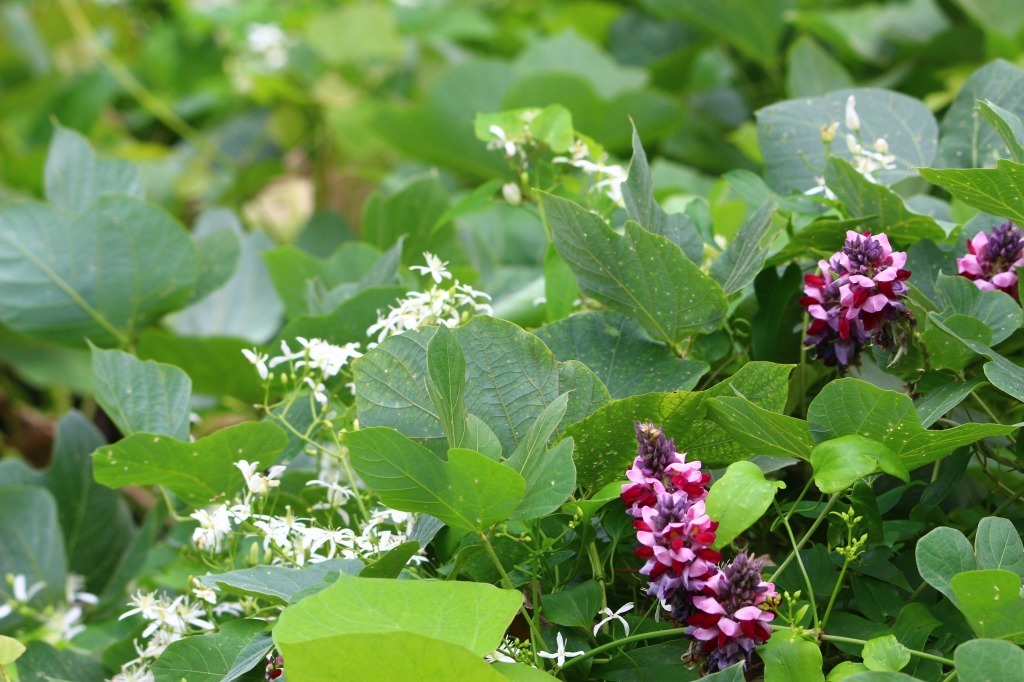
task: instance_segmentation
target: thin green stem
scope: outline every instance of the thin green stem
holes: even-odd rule
[[[847,557],[844,562],[838,579],[832,593],[825,612],[821,620],[820,627],[824,629],[829,619],[830,615],[843,583],[845,575],[850,564],[850,559]]]
[[[580,663],[583,661],[611,650],[616,649],[631,643],[656,639],[661,639],[670,637],[681,636],[685,634],[685,628],[673,628],[673,629],[642,633],[631,635],[597,647],[586,652],[580,656],[568,659],[565,664],[561,669],[563,671]]]
[[[479,536],[491,561],[497,570],[506,588],[510,590],[516,590],[509,576],[500,561],[488,537],[485,533],[480,533]],[[527,611],[524,605],[520,605],[520,612],[528,624],[531,632],[531,638],[533,645],[533,652],[535,659],[538,652],[543,641],[538,628],[533,618]],[[537,605],[534,605],[535,610]]]
[[[934,661],[946,666],[954,667],[955,663],[953,660],[940,657],[924,652],[911,649],[907,649],[908,653],[913,656],[927,660]],[[866,640],[826,634],[820,634],[820,640],[838,643],[844,643],[863,646],[868,643]]]
[[[833,495],[828,501],[822,512],[791,552],[779,567],[772,575],[773,581],[777,578],[799,552],[825,519],[833,507],[840,497],[842,492]]]
[[[809,478],[807,482],[788,512],[786,513],[785,518],[786,522],[790,520],[811,487],[813,483],[813,478]]]
[[[784,517],[782,522],[785,528],[791,543],[794,547],[794,555],[808,591],[808,596],[815,629],[820,631],[820,625],[816,606],[813,588],[808,574],[800,556],[797,546],[797,542],[788,521]],[[784,516],[783,515],[777,503],[773,499],[773,502],[780,516]],[[775,580],[773,575],[773,581]]]
[[[595,539],[587,544],[587,550],[595,580],[602,586],[601,594],[602,608],[608,608],[606,590],[605,592],[606,579],[603,567],[603,563],[598,552]]]

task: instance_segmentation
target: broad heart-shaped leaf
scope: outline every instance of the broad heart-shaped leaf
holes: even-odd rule
[[[524,495],[510,519],[534,519],[543,517],[555,511],[565,502],[575,489],[576,481],[576,471],[573,459],[573,442],[570,437],[562,440],[549,450],[547,444],[564,416],[568,400],[568,394],[562,394],[543,411],[516,450],[505,463],[524,478],[526,486]]]
[[[169,645],[152,666],[155,682],[221,682],[232,667],[235,658],[255,636],[267,627],[267,623],[260,620],[239,619],[223,623],[217,632],[187,637]]]
[[[606,386],[612,398],[623,398],[645,393],[692,389],[704,373],[708,371],[708,365],[702,361],[680,358],[666,345],[652,341],[634,319],[608,311],[593,311],[580,313],[543,326],[534,332],[548,347],[559,361],[578,360],[594,372]]]
[[[543,409],[562,393],[570,392],[568,407],[562,428],[592,413],[609,400],[607,389],[593,373],[578,362],[558,363],[542,341],[511,322],[478,315],[452,332],[466,359],[466,404],[470,414],[482,420],[497,437],[506,453],[512,453]],[[355,380],[359,387],[356,398],[360,423],[366,426],[390,426],[412,438],[441,440],[444,432],[425,387],[427,374],[427,347],[435,329],[426,328],[389,338],[352,364]]]
[[[1024,669],[1024,649],[1014,643],[995,639],[976,639],[959,644],[954,653],[958,682],[1016,682]]]
[[[819,443],[812,452],[810,460],[813,467],[815,484],[823,493],[830,494],[842,491],[851,486],[858,480],[880,470],[900,478],[905,482],[909,482],[909,474],[906,467],[897,455],[884,444],[858,435],[847,435]]]
[[[259,597],[276,604],[284,605],[292,602],[296,595],[322,584],[326,587],[326,580],[330,574],[335,572],[348,575],[356,575],[363,567],[362,561],[353,559],[334,558],[301,568],[292,568],[270,565],[232,571],[227,573],[206,575],[199,578],[203,585],[231,594]]]
[[[449,655],[460,657],[462,652],[479,658],[495,649],[522,603],[522,594],[475,582],[374,579],[370,578],[342,577],[330,587],[285,609],[273,632],[276,645],[284,658],[295,661],[296,668],[289,673],[296,680],[387,679],[454,679],[443,675],[432,677],[428,673],[444,663],[435,659]],[[326,676],[326,672],[349,673],[334,677]],[[408,675],[388,676],[395,671],[406,671]],[[471,676],[464,679],[489,679],[481,676]],[[457,669],[461,664],[453,661],[452,666]],[[373,660],[366,657],[372,651]],[[356,665],[366,666],[357,671]]]
[[[121,195],[144,198],[145,186],[141,171],[128,161],[98,158],[87,139],[77,132],[57,124],[46,161],[44,177],[46,197],[53,206],[73,212],[82,212],[102,196]]]
[[[868,640],[864,647],[862,656],[865,664],[870,670],[883,671],[899,671],[910,662],[911,656],[906,646],[900,643],[895,635],[890,634]]]
[[[395,546],[387,551],[378,559],[366,565],[358,574],[363,577],[382,578],[397,578],[405,568],[411,558],[421,549],[421,545],[414,539]]]
[[[49,340],[76,345],[88,338],[99,345],[128,338],[142,327],[186,303],[198,277],[198,255],[186,231],[163,210],[136,199],[120,196],[102,198],[77,216],[42,204],[18,203],[0,210],[0,320],[15,330]]]
[[[46,604],[65,603],[64,591],[66,571],[65,551],[55,501],[48,491],[39,487],[13,486],[0,489],[0,576],[25,575],[27,588],[41,582],[45,585],[30,602],[36,609]],[[0,599],[5,601],[13,597],[10,584],[5,580],[0,580]],[[4,629],[16,624],[17,616],[0,619],[5,624]]]
[[[581,290],[618,312],[634,317],[654,339],[673,345],[695,334],[712,332],[722,324],[727,308],[726,295],[717,283],[701,271],[675,244],[632,221],[626,223],[624,236],[617,234],[600,218],[575,203],[538,191],[538,200],[544,222],[559,253],[576,275]]]
[[[67,649],[58,649],[42,641],[30,641],[25,652],[16,663],[19,682],[93,682],[104,679],[106,671],[103,665],[89,657]]]
[[[1013,160],[1019,163],[1024,162],[1024,123],[1018,115],[1003,108],[989,100],[979,100],[976,104],[976,111],[992,126],[1008,149]]]
[[[975,552],[978,569],[1000,569],[1012,571],[1024,578],[1024,546],[1013,522],[1008,519],[997,517],[986,517],[980,521],[975,540]]]
[[[189,417],[190,411],[191,381],[185,372],[172,365],[140,360],[129,354],[118,350],[104,350],[92,347],[95,399],[124,435],[143,432],[169,436],[182,441],[187,440],[190,428]]]
[[[345,437],[353,467],[365,483],[377,491],[385,505],[404,511],[428,513],[458,530],[481,532],[499,522],[509,518],[524,495],[526,485],[523,477],[511,469],[476,452],[459,449],[449,449],[447,462],[429,450],[390,428],[372,427],[350,432]]]
[[[825,178],[828,186],[844,204],[853,216],[863,216],[862,225],[876,232],[884,231],[896,245],[911,244],[922,239],[941,240],[946,236],[946,232],[932,217],[915,213],[909,209],[901,197],[887,187],[869,181],[843,158],[830,157],[825,165]]]
[[[1011,433],[1017,427],[994,424],[971,423],[944,430],[927,430],[921,426],[920,419],[910,398],[900,393],[884,390],[857,379],[846,378],[829,383],[809,405],[807,420],[816,443],[848,435],[858,435],[884,444],[901,457],[908,470],[912,470],[941,458],[960,446],[972,443],[986,437]]]
[[[645,152],[634,125],[632,141],[633,156],[630,164],[628,178],[622,186],[622,193],[628,217],[652,232],[660,235],[677,245],[690,260],[699,265],[704,261],[704,242],[697,228],[689,217],[682,213],[668,214],[655,201],[653,181]]]
[[[190,506],[199,507],[227,500],[244,485],[244,479],[233,463],[244,460],[268,466],[275,461],[287,442],[285,432],[270,422],[247,422],[221,430],[192,443],[181,442],[165,436],[137,433],[112,445],[101,447],[93,456],[94,473],[97,481],[111,488],[118,488],[131,485],[162,485],[177,494]]]
[[[961,572],[951,578],[951,588],[956,598],[957,606],[977,636],[987,638],[1008,640],[1017,644],[1024,644],[1024,599],[1021,595],[1021,578],[1018,574],[1005,570],[991,569]]]
[[[713,548],[718,549],[731,543],[737,536],[759,520],[771,504],[778,490],[786,486],[782,481],[768,481],[762,472],[754,463],[741,461],[729,465],[724,476],[712,485],[706,501],[708,514],[719,523],[715,542]]]
[[[406,262],[419,261],[423,252],[431,250],[432,244],[442,242],[451,234],[451,225],[436,232],[432,229],[438,219],[445,213],[450,204],[447,192],[437,174],[434,172],[413,180],[393,194],[375,193],[364,204],[362,223],[364,241],[383,250],[391,248],[406,234]]]
[[[927,180],[946,189],[952,196],[973,207],[995,216],[1007,218],[1019,223],[1024,221],[1024,205],[1019,198],[1024,195],[1024,164],[1018,163],[1005,159],[998,159],[995,168],[946,169],[928,168],[919,168],[920,175]]]
[[[357,282],[369,272],[373,263],[381,256],[381,251],[372,245],[361,242],[347,242],[339,246],[337,250],[325,259],[320,259],[294,246],[286,245],[264,253],[263,257],[266,263],[275,288],[283,303],[288,317],[293,318],[310,312],[306,294],[310,283],[319,283],[327,292],[342,284]]]
[[[42,482],[52,493],[57,504],[58,518],[61,525],[69,569],[85,577],[87,591],[96,594],[101,594],[134,539],[136,526],[123,496],[95,482],[90,454],[107,442],[99,430],[78,412],[71,411],[58,422],[51,467],[44,474]]]
[[[775,632],[767,642],[756,649],[765,664],[765,682],[789,682],[799,680],[803,682],[824,682],[824,676],[822,671],[823,663],[820,646],[815,642],[806,639],[794,632],[783,630]]]
[[[777,207],[773,199],[769,198],[749,216],[724,252],[713,262],[711,269],[711,276],[718,281],[727,295],[740,291],[753,282],[763,267],[775,237],[786,224],[772,220]]]
[[[589,629],[601,608],[603,588],[600,584],[593,580],[589,580],[562,591],[549,593],[542,596],[543,616],[555,624],[572,627],[581,627]]]
[[[941,137],[934,164],[941,168],[976,168],[993,166],[997,160],[1010,156],[1010,152],[994,128],[979,120],[976,110],[978,100],[986,100],[1017,116],[1024,116],[1024,70],[1007,61],[998,59],[977,70],[965,81],[952,105],[946,113],[940,127]]]
[[[731,438],[754,454],[778,457],[796,457],[807,461],[815,444],[807,424],[804,420],[763,409],[741,397],[720,397],[708,401],[708,416],[727,432]]]
[[[896,159],[895,170],[880,170],[875,174],[880,183],[887,186],[916,174],[913,168],[930,164],[936,148],[938,128],[934,118],[928,108],[916,98],[890,91],[870,88],[856,88],[836,91],[820,97],[789,100],[766,107],[757,112],[760,147],[765,160],[765,179],[774,190],[782,195],[809,190],[817,186],[816,178],[825,164],[824,145],[821,139],[821,126],[845,121],[845,107],[849,96],[854,95],[861,124],[860,137],[868,147],[875,139],[884,138]],[[851,162],[852,156],[845,143],[846,127],[842,125],[831,148],[831,155]]]
[[[975,570],[977,566],[973,549],[964,534],[957,530],[946,527],[938,527],[929,532],[919,540],[915,548],[915,557],[918,571],[926,582],[955,603],[956,599],[950,584],[953,577],[962,572]]]
[[[984,373],[993,386],[1019,400],[1024,401],[1024,369],[994,351],[988,346],[975,339],[967,338],[946,324],[934,313],[929,313],[929,320],[938,328],[960,343],[966,346],[976,353],[986,356],[990,361],[983,366]]]
[[[1024,315],[1019,304],[1010,296],[1000,291],[982,291],[964,277],[940,274],[936,281],[936,290],[945,305],[939,316],[944,321],[954,314],[968,315],[982,321],[992,332],[991,344],[995,345],[1006,339],[1024,323]]]
[[[761,362],[751,362],[744,365],[735,375],[707,390],[700,392],[652,393],[611,402],[587,418],[567,428],[563,435],[575,439],[577,479],[581,485],[594,489],[621,478],[635,457],[636,445],[634,425],[635,421],[649,421],[661,425],[668,436],[674,438],[679,452],[687,452],[687,460],[700,460],[707,469],[722,467],[749,456],[749,450],[730,438],[727,432],[707,416],[707,399],[725,396],[741,396],[758,406],[771,411],[780,411],[784,408],[788,391],[787,377],[793,366]]]

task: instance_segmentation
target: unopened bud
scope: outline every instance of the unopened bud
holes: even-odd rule
[[[823,125],[820,132],[822,141],[827,144],[831,143],[834,140],[838,126],[838,122],[831,122],[833,123]]]
[[[860,120],[855,108],[855,97],[851,94],[847,101],[845,111],[846,127],[850,130],[856,132],[860,130]]]
[[[502,187],[502,195],[506,202],[512,205],[519,205],[522,201],[522,195],[519,185],[515,183],[510,182],[504,184]]]

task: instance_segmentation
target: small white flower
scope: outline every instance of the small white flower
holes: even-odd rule
[[[411,270],[416,270],[423,274],[429,274],[436,284],[440,284],[445,279],[452,279],[452,275],[447,269],[448,261],[443,261],[437,256],[428,252],[424,252],[423,256],[426,262],[426,266],[415,265],[410,267]]]
[[[498,139],[488,144],[488,149],[492,149],[503,148],[507,157],[515,157],[519,151],[515,142],[511,140],[507,133],[499,126],[493,125],[489,127],[489,132]]]
[[[30,586],[27,585],[27,577],[23,574],[18,574],[13,577],[11,586],[14,600],[21,603],[27,603],[39,592],[45,587],[45,582],[39,581]]]
[[[189,516],[199,522],[199,526],[193,532],[193,542],[200,551],[205,551],[216,554],[221,552],[223,540],[231,533],[232,528],[230,516],[226,505],[220,505],[212,510],[201,509],[194,512]]]
[[[251,350],[247,349],[242,349],[242,353],[248,361],[256,367],[258,373],[262,380],[266,380],[269,375],[269,370],[267,365],[268,355],[259,353],[256,349]]]
[[[98,596],[84,591],[85,583],[85,578],[79,574],[73,573],[68,573],[65,585],[65,594],[67,603],[85,603],[94,605],[98,603]]]
[[[216,590],[201,583],[197,582],[193,590],[194,597],[207,602],[213,605],[217,605],[217,597]]]
[[[543,651],[537,653],[541,657],[555,660],[556,667],[561,667],[565,665],[566,658],[583,655],[586,652],[582,651],[569,652],[565,648],[565,641],[561,632],[558,632],[556,638],[557,648],[555,652],[551,653]]]
[[[502,194],[505,201],[512,205],[519,205],[522,201],[522,193],[518,184],[513,182],[503,184],[502,189]]]
[[[132,662],[123,666],[118,674],[111,678],[109,682],[155,682],[155,677],[152,671],[146,665],[136,662]]]
[[[324,384],[315,382],[309,377],[305,377],[304,382],[312,389],[314,398],[316,402],[323,406],[327,404],[328,398]]]
[[[253,23],[246,28],[248,49],[254,54],[262,58],[264,67],[270,71],[275,71],[284,67],[288,60],[288,49],[289,41],[285,34],[280,27],[274,24],[265,24]]]
[[[234,464],[241,472],[248,488],[250,492],[256,495],[263,495],[268,493],[271,488],[279,487],[280,483],[278,479],[285,469],[283,466],[275,466],[271,468],[266,476],[260,473],[258,469],[260,463],[256,462],[251,463],[245,460],[240,460]]]
[[[845,112],[845,117],[846,127],[850,130],[855,132],[859,131],[861,126],[859,117],[855,109],[855,96],[850,95],[846,103]]]
[[[44,639],[52,644],[62,641],[70,641],[86,629],[80,622],[83,613],[81,607],[61,605],[49,612],[43,626],[44,630],[48,631],[48,635]]]
[[[634,606],[633,602],[628,602],[613,613],[610,608],[604,608],[599,611],[597,615],[603,615],[606,617],[595,625],[593,632],[596,637],[598,632],[604,625],[612,620],[617,620],[621,622],[624,628],[626,636],[629,636],[630,628],[629,624],[622,616],[622,614],[632,610]]]

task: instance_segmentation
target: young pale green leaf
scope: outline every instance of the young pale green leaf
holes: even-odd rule
[[[1010,434],[1017,427],[994,424],[972,423],[938,431],[924,429],[910,398],[903,394],[882,389],[857,379],[846,378],[828,383],[808,407],[808,422],[812,436],[818,442],[848,435],[857,435],[884,444],[901,458],[907,469],[912,470],[943,457],[958,447],[975,442],[985,437]]]
[[[654,339],[673,345],[695,334],[712,332],[721,325],[727,310],[727,299],[720,286],[684,255],[677,245],[631,221],[627,222],[624,235],[617,234],[599,217],[570,201],[539,191],[538,199],[545,224],[559,253],[576,275],[582,290],[615,311],[634,317]]]
[[[15,639],[7,636],[0,635],[0,665],[9,665],[15,662],[25,651],[25,646]]]
[[[1024,644],[1024,599],[1021,595],[1021,578],[1018,574],[1004,570],[976,570],[963,572],[952,577],[950,584],[958,608],[978,637],[1007,640],[1019,644]]]
[[[766,410],[741,397],[725,397],[708,400],[709,417],[728,433],[731,438],[754,454],[778,457],[795,457],[805,460],[809,460],[814,442],[807,424],[804,420]]]
[[[958,682],[1016,682],[1024,669],[1024,649],[1011,642],[994,639],[975,639],[959,644],[954,653]]]
[[[999,569],[1011,571],[1024,578],[1024,546],[1013,522],[1006,518],[994,517],[985,517],[979,523],[975,540],[975,552],[978,569]]]
[[[990,124],[1000,137],[1007,148],[1014,161],[1020,163],[1024,162],[1024,123],[1018,115],[1001,107],[990,100],[979,100],[976,104],[976,109],[986,121]]]
[[[763,268],[774,239],[785,226],[784,222],[772,220],[778,207],[770,197],[749,216],[724,252],[715,260],[711,267],[710,274],[720,284],[727,295],[740,291],[752,282]]]
[[[788,391],[788,376],[793,366],[761,362],[749,362],[728,379],[703,392],[652,393],[611,402],[587,418],[567,428],[563,434],[575,440],[577,476],[579,483],[589,488],[596,488],[622,478],[635,456],[636,448],[634,421],[651,421],[662,426],[666,434],[674,438],[679,451],[688,453],[687,459],[701,461],[707,469],[727,466],[731,463],[749,457],[750,451],[735,440],[715,421],[708,418],[707,399],[726,396],[741,396],[757,406],[770,411],[780,411],[784,408]]]
[[[428,513],[458,530],[481,532],[510,517],[523,497],[527,485],[522,476],[511,469],[476,452],[460,449],[449,449],[447,462],[391,428],[370,427],[347,433],[346,440],[353,467],[367,485],[376,490],[385,504],[404,511]]]
[[[466,362],[461,348],[451,332],[446,326],[440,325],[428,344],[427,357],[428,380],[425,386],[438,415],[450,448],[463,447],[467,439],[467,414],[465,400]]]
[[[862,655],[866,667],[871,670],[880,671],[899,671],[910,662],[911,656],[906,646],[899,642],[895,636],[890,634],[868,640],[864,646]]]
[[[165,436],[143,433],[137,433],[114,444],[98,448],[93,457],[94,474],[97,481],[111,488],[118,488],[134,485],[162,485],[177,494],[190,506],[201,507],[217,501],[227,500],[244,485],[244,479],[234,463],[240,460],[259,463],[265,467],[273,463],[287,443],[285,432],[274,424],[267,422],[247,422],[221,430],[192,443],[181,442]]]
[[[826,682],[842,682],[859,673],[868,671],[867,667],[862,662],[842,661],[831,670],[826,678]]]
[[[204,585],[231,594],[258,597],[276,604],[284,605],[292,602],[296,596],[318,586],[326,587],[328,578],[335,572],[347,575],[356,575],[363,567],[362,562],[354,559],[333,558],[301,568],[292,568],[270,565],[237,570],[225,573],[204,575],[198,579]]]
[[[46,162],[44,175],[46,199],[54,206],[74,213],[82,212],[102,196],[123,195],[143,199],[145,194],[144,178],[138,168],[128,161],[113,159],[102,159],[97,156],[86,138],[76,131],[56,125]]]
[[[588,629],[592,626],[602,604],[603,587],[594,580],[588,580],[565,590],[544,594],[541,599],[541,604],[545,618],[556,624],[571,627],[580,627]]]
[[[1024,164],[1018,163],[1005,159],[998,159],[995,168],[946,169],[928,168],[924,167],[919,169],[920,175],[930,182],[944,188],[957,199],[973,207],[993,215],[1010,219],[1016,222],[1024,222],[1024,206],[1019,199],[1024,191]]]
[[[634,125],[632,135],[633,156],[630,164],[628,178],[621,188],[628,217],[651,232],[664,237],[678,246],[693,263],[701,265],[704,259],[704,242],[694,223],[687,215],[678,213],[670,214],[661,209],[654,196],[653,180],[644,148]]]
[[[893,451],[881,443],[855,435],[848,435],[818,443],[812,451],[810,460],[813,467],[815,484],[823,493],[830,494],[844,490],[862,478],[878,471],[881,467],[881,460],[900,461]],[[908,478],[905,467],[903,472],[904,478]]]
[[[50,493],[43,488],[24,486],[0,488],[0,548],[0,576],[25,575],[27,588],[42,582],[43,586],[30,603],[38,608],[46,604],[65,603],[64,587],[66,572],[65,552],[56,503]],[[0,599],[5,601],[13,596],[10,583],[0,579]],[[5,619],[5,630],[19,620],[16,615]]]
[[[230,670],[235,659],[250,641],[267,627],[266,621],[240,619],[224,622],[216,633],[190,636],[170,644],[152,666],[155,682],[179,682],[183,679],[193,682],[221,682]]]
[[[977,378],[966,382],[956,381],[950,381],[941,385],[915,401],[915,408],[920,417],[922,426],[927,429],[940,418],[958,405],[975,390],[988,384],[983,379]]]
[[[588,367],[605,383],[612,398],[624,398],[645,393],[692,389],[709,367],[706,363],[696,360],[679,358],[668,346],[652,341],[634,319],[608,311],[594,311],[580,313],[543,326],[534,332],[551,350],[559,361],[578,360]]]
[[[988,357],[990,361],[983,366],[984,373],[993,386],[1015,398],[1024,401],[1024,369],[994,351],[986,344],[974,339],[966,337],[941,320],[935,313],[931,313],[928,318],[934,325],[958,342],[978,354]],[[964,425],[956,428],[961,429],[968,425]],[[1005,427],[1011,430],[1015,427]]]
[[[939,527],[932,530],[920,539],[915,548],[916,565],[922,578],[930,585],[955,603],[956,599],[950,584],[953,577],[962,572],[975,570],[977,566],[973,548],[963,533],[952,528]]]
[[[141,432],[164,435],[183,441],[188,439],[190,426],[189,422],[191,389],[191,381],[186,373],[176,366],[147,361],[141,361],[129,354],[118,350],[103,350],[92,346],[95,399],[125,436]]]
[[[74,216],[46,205],[26,202],[12,205],[0,210],[0,321],[22,333],[72,345],[82,345],[87,338],[100,345],[128,339],[144,326],[186,303],[198,279],[198,254],[185,229],[162,210],[132,197],[102,197],[83,212]]]
[[[815,641],[810,641],[795,633],[782,630],[777,632],[765,643],[756,649],[765,664],[764,682],[791,682],[797,680],[804,682],[824,682],[822,653],[819,646]]]
[[[740,534],[760,519],[770,506],[779,489],[785,488],[785,482],[767,480],[763,473],[755,464],[745,461],[730,464],[724,475],[712,485],[706,501],[707,513],[719,523],[715,542],[712,548],[719,549],[729,544]]]

